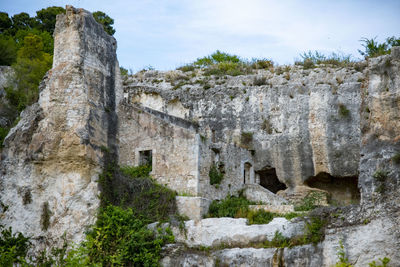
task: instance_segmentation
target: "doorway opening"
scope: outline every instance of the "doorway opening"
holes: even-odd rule
[[[260,184],[262,186],[270,191],[274,193],[277,193],[278,191],[287,189],[287,187],[284,183],[280,182],[276,174],[276,172],[275,168],[270,167],[266,167],[261,170],[257,171],[256,172],[259,178]]]
[[[246,162],[245,164],[244,162],[243,175],[243,184],[250,183],[251,181],[251,177],[252,165],[250,163]]]

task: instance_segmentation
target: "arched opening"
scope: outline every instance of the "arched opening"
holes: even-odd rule
[[[322,172],[315,176],[309,178],[304,182],[307,186],[324,190],[329,193],[328,202],[334,205],[340,205],[359,204],[360,200],[360,192],[358,188],[358,176],[339,177],[335,177],[327,173]]]
[[[275,168],[270,167],[266,167],[261,170],[257,171],[256,170],[256,174],[259,178],[259,184],[270,191],[274,193],[276,193],[281,190],[285,190],[287,187],[284,183],[280,182],[276,174],[276,172]]]

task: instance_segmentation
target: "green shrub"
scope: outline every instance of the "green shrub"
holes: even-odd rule
[[[253,81],[253,85],[256,86],[266,85],[267,84],[267,80],[266,77],[254,77]]]
[[[220,184],[224,176],[224,174],[220,171],[216,165],[217,164],[212,164],[209,171],[210,184],[213,185]]]
[[[309,51],[299,55],[302,59],[302,61],[298,61],[294,63],[297,65],[301,65],[306,69],[314,68],[316,66],[314,65],[325,64],[329,64],[338,67],[348,66],[351,62],[352,64],[351,55],[346,55],[342,53],[334,53],[334,52],[328,55],[324,55],[324,54],[318,51]]]
[[[283,217],[287,219],[288,220],[290,220],[297,217],[301,216],[301,213],[293,212],[288,212],[290,213],[283,214]],[[278,215],[280,216],[276,216],[278,217],[282,217],[282,215]]]
[[[208,217],[232,217],[230,218],[246,217],[249,207],[247,206],[255,204],[255,203],[248,200],[242,196],[237,197],[233,196],[229,196],[223,200],[219,201],[215,200],[210,204]]]
[[[120,72],[121,76],[128,76],[128,70],[126,68],[122,67],[120,67]]]
[[[389,172],[384,170],[378,170],[373,174],[373,178],[378,182],[377,186],[375,190],[376,192],[381,194],[385,192],[386,186],[385,188],[385,183],[384,183],[388,176]]]
[[[23,236],[21,233],[13,234],[11,227],[7,229],[0,225],[0,266],[16,266],[16,264],[22,264],[26,262],[25,260],[27,252],[31,244],[28,237]]]
[[[243,74],[249,73],[249,69],[248,66],[242,63],[230,62],[222,62],[212,65],[205,69],[204,74],[206,76],[214,75],[219,76],[227,75],[232,76],[245,75]]]
[[[251,68],[256,69],[269,69],[273,67],[273,63],[272,60],[266,59],[254,59],[249,63],[251,64]]]
[[[233,55],[217,50],[217,51],[208,56],[202,58],[198,58],[193,64],[194,66],[203,67],[207,67],[214,64],[230,62],[233,63],[238,63],[241,61],[239,57],[235,55]]]
[[[177,70],[180,70],[184,72],[194,71],[196,69],[194,65],[192,64],[186,64],[188,65],[184,65],[182,66],[177,68]]]
[[[293,212],[285,214],[281,214],[269,212],[261,209],[256,211],[250,210],[248,211],[246,217],[248,219],[248,223],[251,224],[267,224],[273,220],[273,218],[278,217],[283,217],[289,220],[300,216],[298,212]]]
[[[338,112],[341,117],[349,117],[350,113],[350,112],[346,107],[344,104],[339,104],[339,108]]]
[[[160,229],[157,235],[152,231],[148,229],[146,221],[137,216],[131,209],[124,209],[120,207],[112,206],[108,206],[100,211],[96,224],[88,233],[86,239],[83,245],[87,250],[91,262],[99,263],[103,266],[157,266],[160,258],[161,248],[164,244],[175,241],[172,233],[168,228],[164,231]]]
[[[319,206],[321,205],[319,204],[323,201],[325,194],[322,192],[310,192],[301,202],[296,205],[295,204],[294,210],[297,211],[308,211],[314,209]]]
[[[388,175],[388,171],[382,170],[377,170],[373,175],[373,177],[376,181],[383,182],[387,179]]]
[[[307,243],[311,243],[316,244],[324,239],[324,228],[326,224],[326,222],[321,219],[317,217],[312,217],[310,221],[311,222],[306,222],[305,229],[305,233],[303,239],[305,244]]]
[[[276,230],[274,237],[271,241],[265,241],[264,244],[264,248],[279,247],[277,248],[291,247],[291,239],[289,238],[284,237],[281,232],[277,231]]]
[[[150,177],[150,173],[152,170],[152,166],[150,165],[141,165],[139,166],[123,166],[120,168],[123,174],[124,174],[131,177],[132,178],[148,178]]]
[[[334,267],[352,267],[354,266],[350,264],[347,257],[346,256],[346,252],[345,254],[343,243],[341,239],[339,242],[339,252],[338,250],[337,255],[339,259],[339,260],[335,265]]]
[[[360,54],[366,58],[371,57],[375,57],[387,54],[390,54],[391,50],[391,47],[396,46],[400,46],[400,38],[397,38],[393,36],[386,39],[386,41],[382,43],[378,43],[375,39],[376,39],[376,37],[371,39],[365,38],[361,38],[360,42],[362,42],[362,46],[364,47],[364,51],[360,50],[358,50]]]
[[[269,241],[269,240],[265,241],[262,245],[266,248],[275,247],[279,247],[281,248],[286,247],[290,247],[303,245],[311,243],[316,244],[319,242],[323,241],[324,237],[324,229],[326,222],[316,217],[312,217],[310,221],[306,222],[303,235],[295,236],[291,238],[287,238],[282,235],[279,231],[276,231],[273,239]]]
[[[261,129],[265,131],[266,133],[271,134],[273,133],[273,128],[269,119],[264,119],[261,126]]]
[[[316,67],[314,62],[313,60],[309,58],[305,58],[304,60],[303,58],[303,62],[295,62],[299,65],[301,65],[305,68],[303,69],[309,69],[314,68]]]
[[[396,164],[400,164],[400,152],[398,152],[392,157],[392,161]],[[1,135],[0,133],[0,137],[1,139]]]
[[[3,145],[4,140],[8,133],[10,129],[11,128],[5,127],[0,127],[0,149]]]
[[[249,224],[267,224],[272,221],[275,216],[278,215],[264,210],[258,210],[256,211],[249,211],[247,215],[247,217]]]
[[[108,164],[99,177],[99,183],[101,190],[101,203],[103,207],[110,205],[120,206],[128,208],[131,208],[136,215],[141,217],[148,222],[160,221],[164,221],[168,220],[170,216],[176,214],[177,209],[175,200],[176,192],[156,183],[151,177],[142,175],[148,174],[148,168],[130,168],[124,167],[124,171],[121,171],[118,166],[112,164]]]
[[[380,259],[378,260],[382,262],[380,264],[375,261],[372,261],[370,264],[369,262],[369,267],[389,267],[389,265],[388,265],[390,261],[390,259],[386,257],[382,258],[378,258]]]

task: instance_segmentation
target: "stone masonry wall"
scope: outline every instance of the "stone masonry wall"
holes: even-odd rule
[[[119,125],[119,148],[120,156],[119,161],[120,165],[136,166],[140,165],[140,152],[151,150],[152,156],[152,169],[151,176],[158,182],[165,185],[181,194],[186,194],[197,196],[199,192],[199,159],[200,155],[199,146],[199,136],[196,131],[196,126],[191,123],[178,118],[166,115],[162,117],[156,115],[164,115],[147,109],[126,105],[120,105],[119,118],[121,122]]]

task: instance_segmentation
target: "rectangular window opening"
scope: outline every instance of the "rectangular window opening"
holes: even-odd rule
[[[152,150],[145,150],[143,151],[139,151],[139,165],[142,166],[147,165],[152,166]]]

